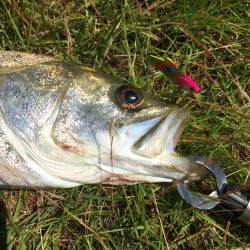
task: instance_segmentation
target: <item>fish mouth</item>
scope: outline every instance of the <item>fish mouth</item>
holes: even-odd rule
[[[126,140],[130,145],[130,150],[135,154],[143,157],[150,158],[155,158],[163,152],[169,153],[174,152],[175,147],[184,129],[188,119],[190,115],[190,112],[182,108],[171,108],[159,116],[139,123],[133,124],[126,126],[126,131],[124,132],[127,136]]]
[[[137,183],[170,182],[175,179],[182,179],[196,164],[188,158],[181,156],[174,151],[176,145],[184,129],[190,114],[190,112],[185,109],[179,108],[169,108],[156,117],[140,122],[123,126],[119,132],[118,142],[114,147],[114,154],[112,157],[112,163],[114,167],[107,166],[108,164],[101,166],[102,170],[106,171],[107,174],[102,182],[106,183],[118,184]],[[192,175],[189,179],[197,178]]]

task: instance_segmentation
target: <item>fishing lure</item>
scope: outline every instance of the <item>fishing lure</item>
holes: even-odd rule
[[[177,84],[183,89],[191,93],[196,93],[200,91],[200,88],[197,83],[186,74],[187,73],[182,72],[172,60],[168,58],[166,59],[159,58],[154,56],[150,56],[150,58],[152,62],[156,68],[157,69],[163,72],[165,76],[166,76],[172,81]]]

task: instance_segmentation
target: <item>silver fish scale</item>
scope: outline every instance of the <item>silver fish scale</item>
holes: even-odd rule
[[[51,113],[55,102],[62,89],[65,85],[62,79],[51,77],[53,74],[53,69],[45,65],[41,68],[34,65],[11,74],[6,74],[0,75],[1,88],[0,89],[0,105],[4,115],[8,120],[26,139],[33,140],[36,135],[39,128],[44,125]]]

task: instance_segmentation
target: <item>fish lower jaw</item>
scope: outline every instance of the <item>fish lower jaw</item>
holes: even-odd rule
[[[131,184],[146,183],[155,183],[172,182],[173,180],[174,179],[154,176],[150,176],[131,174],[125,174],[127,173],[120,174],[109,172],[103,171],[102,178],[102,182],[103,184],[118,185],[127,184],[127,185]]]
[[[171,182],[174,180],[182,179],[195,167],[195,163],[189,159],[181,156],[174,152],[169,152],[165,151],[163,152],[155,158],[146,158],[139,155],[136,155],[132,152],[128,150],[122,150],[127,154],[117,154],[114,151],[111,159],[108,154],[102,156],[101,162],[98,166],[102,172],[102,182],[112,184],[123,184],[144,183],[167,182]],[[189,177],[192,179],[193,176]]]

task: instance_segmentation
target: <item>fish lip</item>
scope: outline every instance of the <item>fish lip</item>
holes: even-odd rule
[[[131,150],[133,153],[144,157],[151,158],[157,157],[159,155],[164,151],[173,152],[178,141],[184,129],[186,124],[189,117],[190,112],[185,109],[181,108],[172,108],[162,114],[151,127],[150,126],[146,132],[131,146]]]

